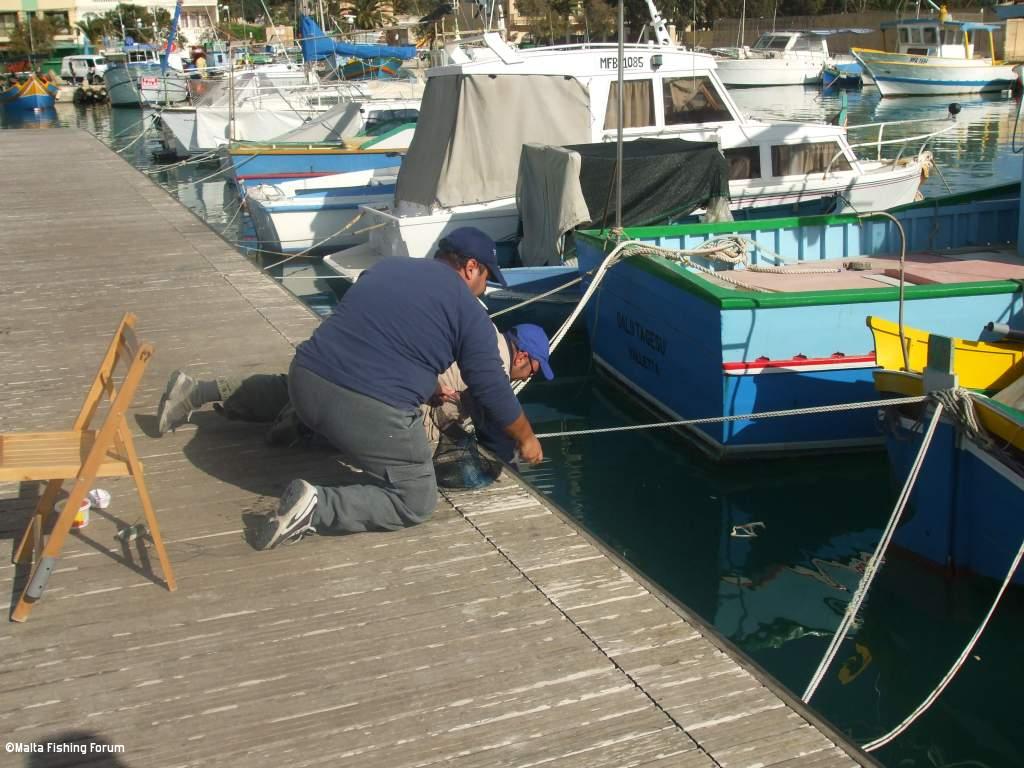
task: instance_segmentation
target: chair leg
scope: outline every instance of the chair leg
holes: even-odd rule
[[[72,488],[65,507],[57,519],[42,551],[33,564],[30,576],[11,615],[12,621],[25,622],[33,606],[40,599],[60,553],[64,542],[71,528],[79,506],[89,490],[90,483],[79,478]]]
[[[62,478],[49,480],[33,515],[13,556],[12,563],[21,564],[38,560],[43,548],[45,526],[64,482]]]
[[[170,562],[166,552],[155,513],[148,492],[143,475],[141,466],[136,461],[131,461],[131,468],[149,531],[151,535],[168,591],[176,591],[176,582]]]

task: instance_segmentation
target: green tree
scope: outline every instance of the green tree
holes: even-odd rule
[[[604,0],[583,0],[582,15],[591,40],[600,40],[605,41],[616,35],[617,21],[617,9]]]
[[[114,29],[107,18],[96,16],[89,14],[85,20],[77,22],[75,26],[89,41],[92,46],[101,46],[104,38],[114,35]]]
[[[389,6],[384,0],[350,0],[350,4],[341,10],[343,15],[354,17],[354,28],[361,30],[370,30],[386,24],[393,24],[395,19],[384,12]]]
[[[47,55],[53,50],[55,30],[52,23],[45,18],[37,17],[34,13],[30,13],[26,22],[19,21],[9,35],[8,54],[13,57],[30,57]]]

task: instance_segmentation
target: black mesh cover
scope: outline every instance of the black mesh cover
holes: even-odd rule
[[[623,188],[622,215],[624,227],[664,223],[673,218],[680,218],[705,205],[711,197],[729,197],[728,164],[715,143],[689,141],[678,139],[637,139],[623,143]],[[567,146],[581,156],[580,185],[593,221],[579,228],[607,228],[615,223],[615,202],[614,175],[616,160],[616,143],[607,142]]]

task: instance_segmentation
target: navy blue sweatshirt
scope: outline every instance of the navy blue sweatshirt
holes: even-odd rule
[[[297,348],[295,362],[329,381],[402,410],[413,411],[429,399],[436,389],[438,375],[457,361],[464,381],[492,420],[506,427],[522,413],[499,359],[494,328],[484,309],[457,272],[445,263],[429,259],[388,257],[364,272],[314,334]]]

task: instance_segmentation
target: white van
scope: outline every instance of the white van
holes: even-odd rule
[[[107,68],[106,58],[99,54],[89,54],[85,55],[74,55],[62,57],[60,76],[70,82],[95,82],[101,79]]]

